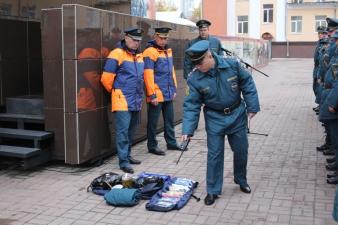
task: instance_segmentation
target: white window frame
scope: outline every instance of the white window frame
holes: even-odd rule
[[[263,22],[264,24],[273,23],[273,4],[263,4]],[[271,9],[270,7],[268,8],[264,8],[264,5],[272,5]],[[264,21],[264,17],[266,11],[267,18],[266,16],[267,21]],[[272,14],[271,22],[270,20],[270,14]]]
[[[321,26],[326,27],[327,27],[326,17],[328,16],[324,15],[315,15],[315,32],[317,32],[317,27]],[[319,18],[320,17],[322,18]]]
[[[302,33],[302,26],[303,28],[302,24],[303,26],[302,21],[302,16],[291,16],[291,33],[293,34],[297,34]],[[293,24],[295,25],[295,29],[294,31],[292,30],[293,26]],[[300,17],[297,19],[293,19],[293,17]],[[300,30],[298,29],[300,26]]]
[[[249,30],[248,23],[248,16],[246,15],[241,15],[241,16],[237,16],[237,33],[240,34],[248,34]],[[246,21],[244,20],[239,21],[239,18],[242,17],[246,17],[247,20]],[[244,27],[245,29],[245,25],[246,25],[247,30],[245,33]]]

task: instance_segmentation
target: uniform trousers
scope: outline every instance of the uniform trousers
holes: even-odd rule
[[[119,160],[119,164],[120,168],[124,167],[128,167],[130,166],[129,162],[131,150],[131,146],[133,141],[134,134],[136,129],[136,127],[139,121],[139,111],[115,111],[117,112],[113,112],[115,124],[115,129],[116,135],[115,133],[116,140],[117,152]]]
[[[154,150],[156,149],[158,145],[158,141],[156,139],[156,134],[158,121],[160,116],[161,112],[162,111],[164,123],[164,137],[166,141],[167,145],[167,147],[172,147],[177,145],[174,128],[174,115],[173,102],[171,101],[166,101],[164,102],[158,103],[158,105],[148,104],[148,110],[147,133],[147,140],[148,140],[147,144],[148,150]]]
[[[220,134],[218,135],[207,133],[207,144],[208,148],[207,161],[207,193],[219,195],[222,191],[223,182],[224,166],[224,150],[225,134]],[[237,183],[242,186],[247,185],[247,181],[246,177],[247,171],[248,149],[248,142],[247,129],[242,129],[234,133],[227,135],[229,144],[233,152],[233,162],[234,178]]]

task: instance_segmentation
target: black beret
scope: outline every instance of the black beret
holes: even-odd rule
[[[168,34],[170,30],[172,30],[171,28],[165,27],[157,27],[159,28],[154,28],[155,32],[155,34],[156,34],[161,37],[168,37]]]
[[[135,40],[142,40],[142,36],[143,30],[138,28],[129,28],[124,31],[126,35],[130,37]]]
[[[209,41],[203,40],[202,40],[195,43],[189,48],[185,51],[186,53],[189,57],[191,61],[194,65],[197,65],[202,62],[209,48]]]
[[[209,27],[211,24],[211,22],[207,20],[202,19],[202,20],[197,21],[196,24],[197,27],[202,28]]]

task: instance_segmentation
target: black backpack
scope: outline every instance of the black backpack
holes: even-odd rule
[[[98,195],[102,195],[102,196],[106,193],[110,191],[112,187],[118,184],[121,184],[122,182],[122,176],[118,174],[111,172],[107,172],[109,173],[105,173],[94,179],[91,183],[87,188],[87,192],[91,191],[96,194]]]

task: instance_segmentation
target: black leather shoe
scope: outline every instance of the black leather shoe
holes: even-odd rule
[[[331,171],[338,171],[338,166],[334,161],[334,163],[326,165],[326,170]]]
[[[213,194],[207,194],[207,195],[204,200],[205,205],[212,205],[218,197],[217,195]]]
[[[243,192],[248,194],[251,193],[251,187],[250,189],[249,185],[245,186],[240,186],[240,190]]]
[[[251,189],[249,185],[247,184],[245,185],[240,185],[240,190],[245,193],[251,193]],[[235,180],[234,178],[234,181],[236,184],[240,184]]]
[[[166,153],[158,148],[154,149],[149,150],[149,154],[150,153],[157,155],[165,155]]]
[[[327,178],[338,177],[338,171],[334,171],[332,174],[327,174]]]
[[[330,146],[326,143],[324,143],[324,144],[318,147],[316,147],[317,151],[323,151],[329,149]]]
[[[327,181],[328,184],[338,184],[338,177],[330,177],[332,178],[328,178]]]
[[[129,158],[129,163],[132,164],[141,164],[141,161],[136,159],[132,157]]]
[[[323,155],[334,155],[335,153],[335,151],[331,149],[328,149],[323,151]]]
[[[327,158],[326,161],[327,163],[331,163],[336,162],[336,158],[334,157],[332,158]]]
[[[123,172],[133,174],[134,172],[133,168],[129,167],[122,167],[120,168]]]
[[[181,150],[180,147],[181,146],[176,145],[174,146],[167,146],[167,149],[170,150]]]

